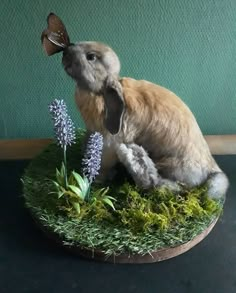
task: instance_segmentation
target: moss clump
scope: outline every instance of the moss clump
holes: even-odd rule
[[[137,232],[147,231],[151,232],[157,229],[165,231],[178,224],[185,224],[193,219],[198,220],[203,220],[219,214],[221,210],[221,206],[219,202],[214,201],[207,196],[207,191],[205,187],[201,187],[190,190],[185,190],[177,195],[165,188],[156,188],[147,192],[142,191],[135,186],[129,183],[125,183],[115,190],[120,201],[119,209],[113,213],[117,216],[117,222],[120,221],[132,231]]]
[[[62,237],[66,245],[76,244],[91,248],[101,249],[108,254],[131,253],[149,253],[163,247],[177,245],[190,240],[204,230],[222,211],[222,203],[209,199],[205,186],[184,191],[177,195],[164,188],[145,191],[139,189],[132,181],[124,171],[118,172],[117,179],[106,184],[109,188],[109,195],[116,198],[115,211],[100,201],[95,202],[91,205],[87,203],[81,204],[81,214],[77,214],[64,198],[58,199],[56,195],[50,194],[54,187],[51,179],[55,179],[55,169],[60,167],[63,155],[61,149],[54,144],[52,144],[30,163],[23,176],[24,188],[24,194],[26,205],[40,222],[45,226]],[[85,131],[79,131],[77,137],[77,143],[68,149],[68,164],[69,172],[73,170],[79,172],[82,155],[82,147]],[[102,186],[92,185],[92,193]]]

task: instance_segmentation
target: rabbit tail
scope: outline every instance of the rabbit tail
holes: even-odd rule
[[[206,182],[206,183],[208,187],[208,195],[212,198],[217,199],[221,199],[224,201],[227,190],[229,186],[229,182],[227,176],[222,172],[216,172],[210,174]]]

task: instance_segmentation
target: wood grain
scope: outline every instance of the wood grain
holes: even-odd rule
[[[48,144],[52,142],[52,139],[47,138],[45,139],[30,139],[24,140],[26,139],[20,140],[0,140],[0,160],[17,160],[30,159],[34,157],[42,151]]]
[[[232,155],[236,154],[236,135],[207,135],[209,136],[205,136],[205,138],[213,155]]]
[[[0,160],[16,160],[31,159],[41,152],[47,145],[54,140],[50,138],[45,138],[43,139],[36,139],[4,140],[0,140]],[[213,155],[232,155],[236,154],[236,135],[209,135],[204,137],[208,144]]]

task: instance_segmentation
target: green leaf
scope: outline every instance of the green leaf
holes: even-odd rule
[[[102,187],[101,192],[100,196],[103,197],[106,195],[109,190],[109,187],[105,188],[103,188]],[[108,196],[107,195],[107,197],[108,197]]]
[[[72,173],[71,173],[68,180],[68,184],[72,185],[76,185],[76,181]]]
[[[53,191],[48,193],[49,194],[57,194],[59,199],[61,197],[65,194],[65,192],[64,188],[60,186],[57,182],[53,181],[52,181],[56,187],[57,189],[57,191]]]
[[[115,208],[113,204],[113,203],[109,198],[105,197],[105,199],[104,197],[102,201],[108,205],[114,210],[115,210]]]
[[[56,167],[56,179],[59,184],[62,185],[63,182],[62,181],[61,175],[58,169]]]
[[[60,172],[57,168],[56,171],[56,178],[58,182],[61,186],[65,186],[66,178],[65,179],[66,175],[66,172],[64,163],[62,162],[61,168]]]
[[[84,179],[85,187],[83,191],[85,194],[85,199],[88,201],[90,199],[91,185],[88,179],[86,178],[88,177],[84,177]]]
[[[61,187],[57,182],[52,180],[52,182],[56,188],[57,190],[58,191],[59,191]]]
[[[60,199],[65,193],[63,191],[59,191],[58,194],[58,199]]]
[[[62,177],[64,178],[66,173],[65,170],[65,166],[63,162],[62,161],[61,170],[60,172]]]
[[[84,180],[83,179],[77,172],[73,171],[72,172],[72,173],[77,183],[80,187],[82,190],[84,186]]]
[[[82,198],[72,191],[70,190],[66,190],[65,189],[64,194],[66,197],[67,198],[70,200],[72,199],[76,199],[77,201],[77,199],[84,200]]]
[[[87,178],[86,177],[82,178],[77,172],[73,171],[72,172],[72,173],[75,179],[81,190],[81,192],[84,200],[87,195],[89,190],[90,184]]]
[[[72,204],[77,213],[80,214],[81,209],[80,208],[80,204],[76,202],[73,202]]]
[[[83,179],[86,186],[89,186],[90,184],[90,183],[87,177],[85,176],[84,175]]]
[[[109,189],[109,187],[105,188],[102,188],[97,190],[93,193],[93,197],[104,197],[108,191]],[[106,197],[108,197],[107,195]]]
[[[113,201],[117,201],[117,199],[111,196],[108,195],[105,197]]]
[[[60,185],[58,184],[59,183],[53,180],[50,182],[54,182],[53,183],[56,187],[60,187]]]
[[[82,191],[81,193],[81,189],[76,186],[72,185],[68,185],[69,188],[78,196],[83,199],[84,199],[83,196]]]

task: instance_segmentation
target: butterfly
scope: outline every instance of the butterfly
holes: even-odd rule
[[[47,18],[48,27],[42,32],[41,39],[42,44],[44,48],[44,49],[49,56],[62,51],[67,47],[70,45],[70,40],[67,32],[65,26],[59,17],[53,13],[50,13]]]

